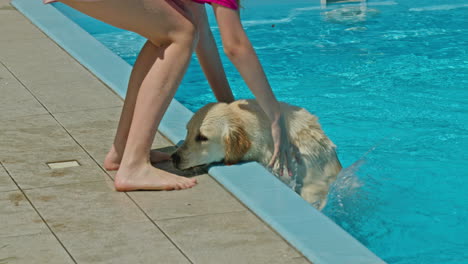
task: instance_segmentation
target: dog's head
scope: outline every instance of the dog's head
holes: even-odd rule
[[[221,161],[227,164],[234,164],[240,161],[250,148],[251,143],[246,132],[241,119],[235,115],[229,108],[228,104],[222,103],[213,103],[207,105],[198,111],[194,115],[187,125],[187,135],[183,144],[172,156],[175,167],[179,169],[187,169]]]

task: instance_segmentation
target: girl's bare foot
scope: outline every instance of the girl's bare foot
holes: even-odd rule
[[[116,151],[114,146],[112,146],[111,149],[106,156],[103,165],[106,170],[110,171],[114,171],[119,169],[121,160],[121,156]],[[150,155],[150,161],[153,163],[157,163],[163,161],[169,160],[171,159],[171,155],[160,151],[155,150],[151,150]]]
[[[178,190],[190,188],[197,184],[197,179],[181,177],[167,172],[153,167],[150,163],[146,163],[135,167],[126,167],[122,166],[118,171],[115,177],[114,184],[116,190],[119,191],[152,190]]]
[[[103,165],[106,170],[111,171],[118,170],[120,165],[121,160],[121,156],[119,155],[115,149],[114,145],[113,144],[110,150],[106,156],[104,161]]]

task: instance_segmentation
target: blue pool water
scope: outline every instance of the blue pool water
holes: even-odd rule
[[[338,5],[321,10],[315,2],[306,1],[264,5],[245,2],[242,12],[243,22],[261,60],[275,93],[280,100],[306,108],[318,116],[325,131],[338,147],[340,160],[347,169],[334,186],[324,213],[388,263],[468,263],[468,161],[468,51],[468,3],[464,1],[438,1],[418,0],[411,1],[368,2],[367,16],[342,16],[353,12],[352,6],[345,6],[349,11],[337,16]],[[61,5],[55,6],[132,65],[144,40],[137,35],[100,24]],[[190,67],[176,98],[193,111],[215,100],[194,56]],[[223,57],[228,77],[237,99],[253,97],[233,66]],[[213,32],[219,42],[219,30],[213,22]]]

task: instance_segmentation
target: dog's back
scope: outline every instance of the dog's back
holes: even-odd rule
[[[302,184],[301,196],[320,210],[325,206],[328,190],[330,185],[336,178],[342,167],[338,159],[335,151],[336,147],[330,139],[326,136],[318,122],[318,118],[302,108],[290,105],[285,103],[281,103],[281,110],[284,115],[289,134],[290,142],[297,147],[301,155],[301,162],[295,167],[295,172]],[[270,151],[263,151],[261,154],[254,151],[249,155],[245,155],[247,160],[257,160],[266,166],[268,161],[271,157],[272,149],[272,142],[271,135],[269,131],[270,126],[267,117],[255,100],[241,100],[232,104],[248,112],[240,113],[242,117],[248,119],[248,123],[254,127],[261,131],[267,132],[260,136],[251,131],[250,136],[258,138],[267,135],[271,138],[266,141],[270,146]],[[263,157],[257,157],[263,155]]]
[[[318,122],[318,118],[302,108],[282,103],[281,107],[284,115],[287,121],[291,143],[298,147],[301,154],[302,162],[305,172],[298,176],[303,176],[302,183],[301,196],[307,201],[311,203],[319,209],[322,209],[326,204],[326,199],[330,185],[336,178],[342,167],[337,157],[336,151],[336,147],[330,139],[325,134]]]

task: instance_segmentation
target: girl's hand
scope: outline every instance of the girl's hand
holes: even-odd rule
[[[276,168],[275,164],[278,163],[278,168],[280,176],[283,176],[283,172],[285,168],[286,168],[290,177],[292,176],[293,162],[293,158],[296,162],[300,162],[300,155],[297,147],[292,144],[290,144],[288,134],[283,116],[284,115],[280,115],[280,117],[272,122],[271,129],[274,145],[274,151],[273,156],[268,166],[273,169]]]

